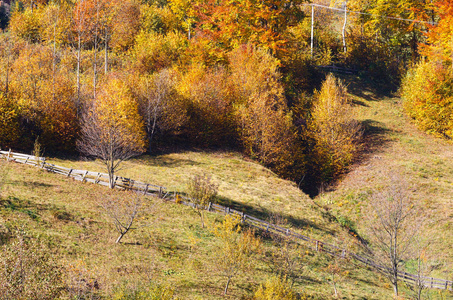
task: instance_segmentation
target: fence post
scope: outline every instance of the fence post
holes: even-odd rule
[[[319,249],[319,243],[320,242],[316,241],[316,250],[318,253]]]
[[[10,160],[11,149],[9,149],[8,156],[7,157],[7,161],[11,161]]]
[[[159,187],[159,193],[158,198],[162,198],[162,187]]]
[[[101,176],[101,172],[100,174],[99,172],[95,180],[95,184],[98,184],[100,176]]]
[[[82,184],[84,182],[85,178],[88,173],[88,169],[83,176],[82,179]]]
[[[211,209],[212,204],[210,201],[207,208],[207,211],[210,211]]]
[[[148,191],[149,185],[150,184],[146,184],[144,191],[144,195],[146,195]]]
[[[67,177],[69,177],[71,174],[73,170],[72,167],[68,173]]]

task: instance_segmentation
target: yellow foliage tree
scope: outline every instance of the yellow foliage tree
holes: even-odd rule
[[[253,232],[249,230],[241,232],[240,222],[239,218],[227,215],[222,223],[218,225],[214,228],[214,233],[221,241],[221,245],[216,254],[216,264],[220,274],[228,279],[224,291],[224,295],[226,295],[232,278],[242,272],[243,272],[251,267],[251,261],[250,256],[259,250],[261,243],[259,239],[255,237]]]
[[[17,147],[20,142],[20,136],[21,132],[20,127],[20,113],[21,115],[20,107],[13,101],[9,99],[0,92],[0,147],[4,149],[9,148]]]
[[[241,142],[247,154],[255,157],[263,163],[276,171],[281,175],[290,176],[289,171],[294,165],[294,161],[300,161],[299,157],[298,144],[292,123],[292,119],[284,97],[284,90],[280,81],[281,75],[278,70],[279,61],[267,51],[250,45],[243,45],[231,52],[229,56],[231,74],[230,78],[235,100],[234,99],[235,115]]]
[[[121,162],[139,154],[145,152],[145,133],[142,119],[138,111],[138,104],[131,98],[131,94],[129,90],[121,79],[117,77],[111,77],[103,86],[97,99],[85,113],[82,119],[81,137],[78,142],[78,147],[80,151],[90,156],[96,157],[102,160],[106,167],[109,175],[109,185],[113,189],[115,181],[115,173],[118,169]]]
[[[320,91],[315,93],[315,102],[312,111],[312,117],[309,128],[311,136],[314,141],[313,154],[313,159],[316,166],[320,173],[320,178],[322,182],[328,181],[340,174],[353,159],[358,149],[358,141],[362,132],[360,124],[355,120],[353,111],[348,99],[346,87],[338,80],[333,75],[329,74],[322,86]]]
[[[182,77],[178,84],[178,91],[186,100],[188,108],[189,125],[190,131],[189,133],[190,139],[204,145],[234,144],[235,132],[234,128],[232,99],[230,86],[228,80],[228,74],[224,68],[209,69],[199,64],[194,64]]]

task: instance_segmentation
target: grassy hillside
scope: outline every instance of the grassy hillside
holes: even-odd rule
[[[21,228],[49,244],[53,257],[68,275],[67,282],[73,282],[75,276],[98,281],[99,289],[94,292],[108,299],[126,281],[132,284],[155,282],[171,287],[180,299],[221,299],[225,280],[216,268],[213,258],[219,244],[218,240],[209,229],[201,229],[199,218],[190,208],[149,198],[149,212],[141,222],[148,225],[126,235],[122,244],[114,244],[116,235],[108,219],[98,205],[101,198],[122,195],[122,191],[110,191],[103,187],[81,183],[31,167],[14,164],[6,164],[1,209],[1,224],[10,228]],[[267,170],[256,164],[244,160],[235,153],[183,153],[154,157],[143,157],[126,164],[127,168],[121,172],[137,179],[155,182],[182,190],[189,175],[202,171],[211,172],[220,186],[220,200],[241,207],[264,218],[278,213],[284,216],[283,222],[292,227],[299,227],[302,232],[325,239],[349,238],[337,224],[329,222],[310,200],[292,184],[279,179]],[[293,288],[297,291],[306,293],[315,299],[329,299],[333,293],[328,265],[332,262],[327,257],[301,247],[293,250],[298,274]],[[351,262],[339,262],[341,271],[337,285],[343,299],[381,299],[390,297],[390,291],[386,286],[385,280],[373,272],[357,267]],[[248,297],[263,283],[274,274],[277,267],[271,253],[278,253],[280,245],[268,237],[264,237],[262,252],[252,258],[254,267],[234,278],[228,297],[234,299]],[[60,162],[83,167],[96,168],[96,162]],[[223,216],[210,214],[208,224],[212,228],[214,223],[221,220]]]
[[[425,234],[430,240],[429,262],[433,268],[431,276],[452,280],[453,246],[452,216],[453,174],[452,145],[417,131],[402,114],[398,99],[381,97],[373,89],[365,90],[362,82],[350,81],[350,88],[360,118],[366,126],[367,143],[362,156],[338,184],[327,189],[313,200],[301,192],[294,183],[282,180],[265,168],[244,158],[240,154],[228,152],[187,152],[141,157],[124,163],[119,175],[150,183],[166,186],[170,190],[184,192],[191,176],[203,173],[210,174],[219,187],[218,201],[264,219],[275,221],[304,234],[344,247],[355,243],[355,239],[335,220],[343,217],[353,221],[360,235],[364,232],[361,206],[366,203],[371,192],[379,187],[387,170],[397,171],[415,186],[411,195],[422,200],[429,222]],[[146,199],[145,212],[138,225],[146,225],[126,235],[121,244],[114,244],[117,235],[105,213],[99,206],[103,198],[125,196],[124,192],[79,182],[35,168],[11,163],[2,163],[3,184],[0,205],[0,223],[2,232],[16,228],[35,236],[48,245],[52,259],[64,270],[66,286],[72,289],[65,297],[73,296],[77,289],[109,299],[126,285],[135,286],[157,283],[174,290],[176,296],[182,299],[221,299],[226,280],[219,272],[214,258],[220,243],[211,230],[224,217],[208,213],[208,228],[201,228],[198,215],[190,208],[152,198]],[[334,260],[319,253],[315,253],[303,247],[285,246],[284,242],[262,235],[263,245],[261,252],[251,257],[253,267],[234,278],[227,299],[248,299],[258,287],[277,272],[282,263],[282,254],[287,248],[296,271],[293,289],[314,299],[331,299],[334,295],[332,273],[341,299],[390,299],[392,295],[390,284],[379,274],[348,261]],[[50,162],[69,167],[105,172],[100,162],[50,158]],[[448,299],[452,294],[431,290],[429,299]],[[412,292],[403,286],[402,297],[409,300]],[[87,286],[86,282],[95,282],[98,287]]]
[[[408,183],[410,189],[408,193],[418,204],[422,208],[425,225],[421,234],[423,239],[428,243],[427,260],[431,268],[431,276],[453,280],[453,207],[453,147],[452,143],[421,132],[411,122],[404,113],[401,104],[401,98],[379,95],[378,90],[369,85],[365,85],[356,78],[348,77],[349,89],[354,102],[358,117],[365,125],[365,139],[364,151],[358,161],[342,179],[314,200],[332,210],[334,214],[347,216],[357,225],[359,234],[365,231],[361,207],[367,203],[371,193],[381,188],[386,177],[390,173],[396,174]]]

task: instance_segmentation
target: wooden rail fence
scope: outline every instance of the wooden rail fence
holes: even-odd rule
[[[389,269],[376,263],[369,257],[352,252],[334,245],[305,236],[286,228],[271,223],[252,216],[240,211],[214,203],[209,203],[204,209],[213,212],[231,215],[238,217],[244,223],[252,227],[277,235],[289,238],[315,251],[322,252],[343,258],[353,259],[378,270],[385,273],[390,273]],[[109,178],[108,174],[101,173],[62,167],[52,164],[46,162],[45,158],[8,151],[0,151],[0,157],[7,160],[38,167],[51,172],[74,178],[75,180],[109,186]],[[195,207],[196,205],[191,199],[175,192],[169,192],[165,187],[136,181],[126,177],[115,176],[114,188],[134,190],[145,195],[157,196],[162,199],[188,206]],[[416,275],[400,271],[398,274],[398,279],[410,285],[424,286],[423,288],[441,289],[453,291],[453,281]]]

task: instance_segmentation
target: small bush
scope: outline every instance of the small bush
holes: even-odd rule
[[[298,296],[297,293],[292,290],[290,282],[284,277],[273,277],[264,283],[266,284],[260,286],[256,292],[253,299],[258,300],[272,300],[276,299],[283,300],[288,300],[305,299]]]
[[[193,177],[190,181],[188,185],[188,194],[195,206],[194,208],[196,209],[201,218],[202,226],[204,228],[204,216],[203,212],[205,208],[208,203],[213,201],[218,191],[218,186],[212,182],[210,175],[197,175]]]
[[[112,299],[115,300],[168,300],[175,299],[173,289],[166,286],[152,283],[145,284],[133,286],[129,286],[128,284],[124,283],[114,293]]]

